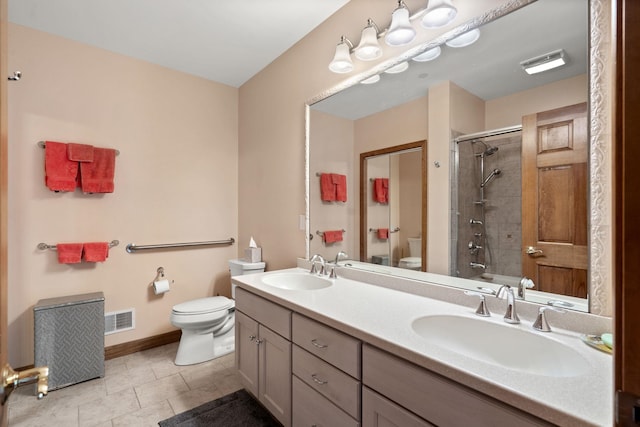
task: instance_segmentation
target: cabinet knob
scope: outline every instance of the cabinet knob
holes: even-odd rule
[[[254,335],[250,335],[249,337],[249,341],[254,341],[256,338],[256,336]]]
[[[260,345],[263,341],[264,340],[256,339],[255,341],[256,345]]]

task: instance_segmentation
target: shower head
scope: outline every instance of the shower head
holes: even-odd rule
[[[476,142],[481,144],[485,147],[484,151],[480,153],[476,153],[475,156],[483,158],[494,154],[498,151],[498,147],[488,145],[483,141],[479,139],[471,142],[477,143]]]
[[[496,168],[484,179],[480,186],[482,188],[484,188],[494,177],[499,175],[501,174],[501,170],[497,168]],[[493,152],[497,151],[497,147],[496,150]]]

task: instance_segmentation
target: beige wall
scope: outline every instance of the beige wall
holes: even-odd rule
[[[229,293],[228,259],[234,258],[247,242],[243,240],[234,246],[162,252],[128,254],[125,250],[126,243],[147,244],[215,240],[238,237],[238,89],[215,83],[15,25],[9,25],[9,68],[22,70],[24,78],[9,86],[9,361],[14,366],[33,364],[33,306],[40,299],[98,291],[104,292],[106,311],[134,308],[136,312],[136,330],[106,336],[106,346],[164,333],[174,329],[168,320],[172,305],[194,298]],[[45,139],[86,143],[120,150],[116,165],[115,192],[111,194],[53,193],[44,186],[44,151],[35,144]],[[58,265],[55,251],[38,251],[37,243],[107,241],[120,240],[105,263],[69,265]],[[149,288],[159,266],[164,267],[168,278],[175,281],[170,292],[160,297],[153,295]]]

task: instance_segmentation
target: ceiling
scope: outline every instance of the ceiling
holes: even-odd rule
[[[9,0],[9,21],[15,23],[122,54],[238,88],[301,39],[345,4],[348,0],[96,0]]]

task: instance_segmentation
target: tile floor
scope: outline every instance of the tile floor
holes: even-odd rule
[[[157,426],[160,421],[242,388],[234,367],[234,353],[204,363],[188,366],[176,366],[173,362],[178,343],[174,343],[152,349],[105,361],[105,377],[52,391],[43,400],[37,400],[33,394],[34,389],[30,386],[21,387],[11,395],[9,402],[9,427],[34,427],[49,426],[80,427]]]

